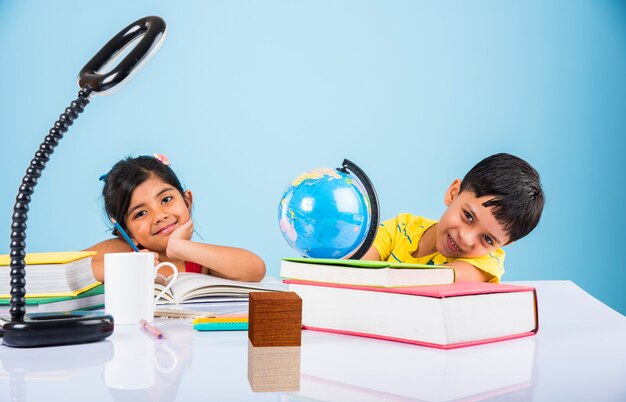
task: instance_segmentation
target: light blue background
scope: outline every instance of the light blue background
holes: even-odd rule
[[[448,185],[486,155],[503,151],[523,157],[540,171],[547,196],[546,210],[536,231],[507,249],[505,280],[569,279],[622,313],[626,313],[624,248],[626,224],[624,196],[626,105],[626,8],[623,3],[606,1],[474,1],[470,2],[364,1],[122,1],[92,2],[63,0],[47,2],[0,0],[0,212],[0,227],[5,227],[0,253],[8,252],[10,220],[16,190],[29,161],[53,122],[77,94],[76,77],[79,70],[106,41],[129,23],[146,15],[161,15],[168,24],[168,37],[160,52],[129,85],[113,96],[95,98],[58,146],[35,192],[28,221],[28,251],[83,249],[109,236],[101,208],[99,176],[121,157],[158,152],[167,154],[185,185],[194,192],[196,228],[206,242],[244,247],[256,252],[267,261],[269,275],[277,276],[280,258],[295,255],[282,238],[277,225],[277,206],[284,187],[299,173],[320,166],[336,167],[347,157],[365,169],[379,192],[383,220],[405,211],[436,218],[444,211],[443,194]]]

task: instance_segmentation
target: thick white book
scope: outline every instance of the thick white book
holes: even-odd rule
[[[433,285],[454,284],[455,276],[454,269],[442,266],[362,260],[322,259],[306,258],[286,258],[281,261],[281,269],[280,274],[282,278],[289,279],[362,286],[395,287]]]
[[[390,288],[343,285],[315,282],[286,280],[290,291],[295,291],[302,300],[302,328],[404,342],[445,349],[450,349],[534,335],[538,330],[537,298],[535,289],[531,287],[488,283],[458,283],[449,285]]]

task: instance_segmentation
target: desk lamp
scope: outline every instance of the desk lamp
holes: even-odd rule
[[[3,344],[13,347],[34,347],[92,342],[104,339],[113,333],[113,316],[94,313],[66,313],[26,314],[25,302],[26,288],[25,266],[26,226],[28,207],[35,186],[51,155],[68,128],[89,103],[91,95],[110,94],[128,82],[157,51],[165,38],[166,24],[160,17],[150,16],[141,19],[129,25],[112,38],[81,70],[78,77],[79,92],[77,97],[54,124],[30,163],[19,189],[13,211],[11,231],[10,256],[11,293],[10,308],[11,319],[2,326]],[[105,72],[114,59],[133,42],[137,43],[116,66]]]

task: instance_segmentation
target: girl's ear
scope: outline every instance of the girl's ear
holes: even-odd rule
[[[193,196],[191,191],[189,190],[185,190],[183,194],[184,200],[187,207],[191,212],[191,210]]]
[[[444,204],[449,207],[455,197],[460,193],[461,179],[457,178],[452,183],[446,192],[444,196]]]

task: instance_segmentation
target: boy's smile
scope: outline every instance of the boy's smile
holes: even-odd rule
[[[486,196],[478,198],[470,191],[459,192],[460,186],[460,180],[456,179],[445,194],[444,202],[448,207],[442,216],[440,221],[437,225],[436,246],[437,251],[448,258],[471,258],[484,256],[508,243],[509,237],[502,224],[497,221],[492,212],[493,207],[486,207],[482,204],[494,197]]]
[[[156,176],[152,176],[133,190],[125,222],[131,236],[136,242],[146,249],[157,252],[166,251],[169,237],[178,227],[190,219],[191,193],[186,191],[184,197],[179,191]]]
[[[462,253],[463,251],[454,241],[450,235],[448,235],[448,248],[453,251],[458,251],[456,252]]]

